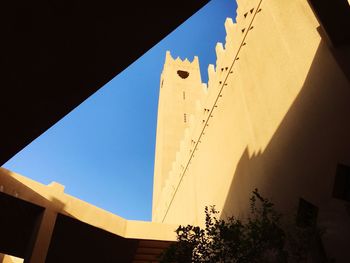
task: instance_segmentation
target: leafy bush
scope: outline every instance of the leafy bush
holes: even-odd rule
[[[252,193],[250,200],[250,205],[251,213],[250,217],[243,221],[235,217],[231,217],[227,220],[217,219],[218,212],[215,208],[215,206],[205,207],[205,229],[193,225],[179,226],[176,232],[178,241],[169,247],[162,256],[160,262],[167,263],[213,262],[238,263],[267,263],[306,262],[315,240],[319,237],[320,231],[316,226],[298,226],[294,223],[287,225],[282,224],[281,220],[282,215],[276,211],[272,202],[260,195],[256,188]]]

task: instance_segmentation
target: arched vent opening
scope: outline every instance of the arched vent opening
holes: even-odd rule
[[[177,73],[182,79],[186,79],[189,75],[189,72],[181,70],[178,70]]]

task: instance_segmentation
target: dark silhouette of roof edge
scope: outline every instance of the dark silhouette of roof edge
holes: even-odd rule
[[[2,26],[2,33],[0,47],[2,55],[0,62],[1,76],[1,101],[0,106],[1,120],[0,153],[0,162],[2,165],[109,81],[141,56],[207,3],[209,0],[199,0],[167,1],[163,3],[158,1],[151,1],[79,0],[38,0],[32,1],[21,0],[2,3],[0,10],[0,22]]]

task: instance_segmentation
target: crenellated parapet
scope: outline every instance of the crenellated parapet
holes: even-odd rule
[[[194,56],[193,60],[191,61],[187,58],[186,57],[183,61],[180,57],[173,58],[170,51],[166,51],[166,55],[165,60],[163,71],[170,67],[189,68],[196,69],[199,67],[199,63],[198,56]]]
[[[202,84],[202,95],[190,100],[194,105],[193,110],[187,116],[187,124],[182,133],[181,139],[177,141],[178,147],[176,152],[173,156],[169,170],[163,175],[165,179],[164,183],[159,191],[159,195],[153,207],[153,220],[161,222],[165,219],[169,208],[186,174],[192,159],[195,158],[195,152],[200,149],[200,145],[205,138],[206,131],[211,124],[211,120],[215,117],[215,112],[224,93],[224,89],[230,86],[232,89],[233,85],[230,81],[230,74],[233,74],[235,63],[238,62],[240,53],[245,46],[247,36],[253,27],[253,22],[255,14],[259,11],[260,0],[252,1],[238,1],[238,5],[236,23],[230,18],[226,19],[225,24],[226,36],[225,43],[217,43],[215,48],[216,54],[216,65],[208,65],[208,84]],[[169,78],[169,72],[171,71],[170,77],[176,74],[176,70],[184,66],[199,68],[197,56],[191,63],[189,60],[173,59],[168,51],[166,55],[166,61],[162,75],[162,82],[173,83],[180,86],[176,86],[177,91],[181,89],[181,84],[178,80]],[[164,155],[160,156],[156,156],[156,158],[164,158]],[[159,138],[157,132],[157,142]]]

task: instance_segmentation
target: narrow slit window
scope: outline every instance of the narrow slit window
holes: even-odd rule
[[[183,100],[187,99],[186,98],[186,95],[184,90],[183,92]]]
[[[318,212],[318,207],[317,207],[311,203],[302,198],[299,199],[299,203],[296,221],[297,225],[301,227],[312,227],[316,225]]]
[[[187,121],[187,116],[185,112],[184,114],[184,123],[188,122]]]
[[[333,197],[344,200],[350,202],[350,167],[346,165],[342,164],[338,164],[335,177],[333,189]]]

